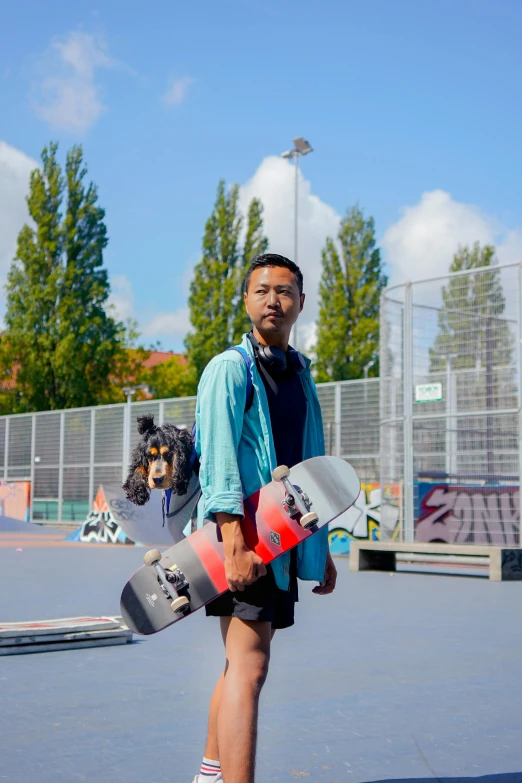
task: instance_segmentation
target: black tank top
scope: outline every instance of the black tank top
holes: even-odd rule
[[[303,444],[304,428],[307,410],[307,402],[299,375],[292,368],[288,368],[284,373],[270,373],[258,360],[257,365],[264,383],[267,396],[277,464],[292,467],[303,460]]]

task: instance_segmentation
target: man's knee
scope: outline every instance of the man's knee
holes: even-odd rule
[[[270,654],[268,653],[256,651],[255,653],[251,653],[237,659],[234,663],[229,664],[234,671],[235,676],[239,679],[243,686],[254,692],[260,692],[266,680],[268,674]]]
[[[246,676],[250,686],[254,691],[259,692],[265,683],[268,674],[269,666],[269,654],[259,654],[253,656],[249,666],[245,666],[246,672]]]

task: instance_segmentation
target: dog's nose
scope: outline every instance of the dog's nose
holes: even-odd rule
[[[157,487],[161,486],[164,477],[162,476],[158,476],[160,477],[153,477],[153,481],[156,487],[157,485]]]

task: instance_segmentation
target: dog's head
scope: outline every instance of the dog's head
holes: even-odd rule
[[[171,489],[175,494],[182,495],[186,493],[191,475],[190,459],[193,447],[191,434],[186,430],[167,424],[160,427],[156,426],[152,415],[145,415],[138,418],[138,431],[142,437],[132,453],[130,470],[123,487],[129,500],[139,506],[148,502],[151,489]]]

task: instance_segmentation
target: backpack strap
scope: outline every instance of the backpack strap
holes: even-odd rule
[[[246,350],[241,346],[234,346],[227,349],[228,350],[235,350],[242,356],[247,370],[247,382],[245,406],[245,413],[249,410],[253,402],[254,394],[254,390],[252,376],[252,361]],[[192,452],[190,459],[190,466],[195,472],[199,474],[199,461],[194,446]],[[194,444],[196,439],[196,425],[195,421],[192,430],[192,439]]]
[[[232,346],[226,350],[234,350],[240,353],[245,363],[247,372],[247,386],[246,393],[245,412],[249,410],[253,402],[254,390],[252,376],[252,361],[246,350],[241,346]]]

